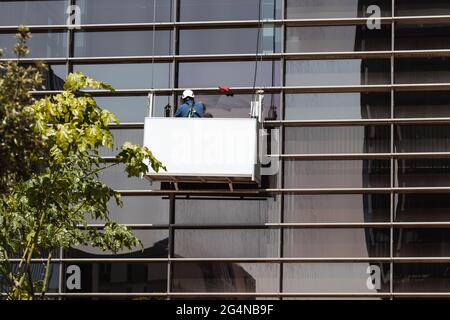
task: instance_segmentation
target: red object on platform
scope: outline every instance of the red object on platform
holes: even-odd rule
[[[221,85],[220,87],[219,85],[219,91],[222,93],[226,94],[227,96],[231,95],[232,97],[231,88],[229,86],[225,85]]]

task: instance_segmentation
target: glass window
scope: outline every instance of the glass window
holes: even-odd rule
[[[259,14],[259,0],[184,0],[180,2],[180,21],[203,21],[226,20],[258,20]],[[261,2],[261,19],[281,19],[282,0],[265,0]]]
[[[434,222],[445,221],[450,222],[450,198],[448,194],[411,194],[397,194],[395,197],[395,220],[398,222]]]
[[[81,263],[79,264],[69,264],[79,266],[81,277],[81,289],[63,288],[64,292],[73,293],[124,293],[167,292],[167,263]],[[66,273],[64,283],[66,284],[70,273]],[[63,267],[67,270],[68,264]]]
[[[450,60],[444,56],[440,58],[406,58],[396,59],[394,64],[395,66],[395,83],[403,84],[426,83],[445,83],[450,82]],[[410,67],[414,65],[414,69]]]
[[[447,152],[450,148],[450,125],[403,125],[395,127],[395,147],[397,152]]]
[[[301,257],[308,258],[321,257],[325,258],[330,257],[389,257],[390,253],[390,229],[354,228],[356,229],[286,229],[284,232],[284,255],[287,257]]]
[[[404,228],[394,230],[394,255],[401,257],[448,257],[450,254],[450,229],[432,228],[427,229],[423,228],[419,229]]]
[[[176,216],[175,220],[177,224],[196,224],[200,225],[205,224],[261,224],[279,221],[279,212],[280,204],[277,198],[269,197],[261,197],[263,198],[234,199],[226,198],[222,199],[212,198],[208,198],[194,199],[196,198],[177,199],[175,208]]]
[[[49,32],[43,33],[33,32],[32,37],[27,44],[30,51],[28,58],[56,58],[67,57],[68,53],[67,48],[67,33],[57,32]],[[15,37],[15,33],[4,33],[0,35],[0,48],[4,50],[4,58],[14,58],[17,56],[10,50],[17,44],[17,38]]]
[[[450,264],[446,263],[440,263],[424,264],[420,263],[410,264],[412,263],[405,264],[401,263],[394,266],[394,292],[450,292]]]
[[[398,187],[444,187],[450,186],[450,159],[408,159],[406,160],[397,160],[396,170],[397,172],[395,181]]]
[[[171,0],[165,0],[161,1],[155,0],[129,0],[125,1],[121,0],[76,0],[76,4],[81,8],[81,19],[82,23],[91,24],[128,23],[152,23],[155,16],[155,22],[164,22],[171,21],[171,17],[173,9],[173,4]],[[154,10],[155,1],[156,3],[156,14]]]
[[[433,91],[427,92],[396,92],[394,101],[395,103],[394,113],[396,118],[427,118],[450,117],[450,92],[440,91],[439,92]]]
[[[201,262],[197,263],[173,263],[173,275],[172,290],[175,292],[231,292],[252,293],[277,292],[279,287],[279,264],[235,263],[214,263]]]
[[[302,264],[296,263],[283,264],[283,288],[284,292],[321,293],[366,293],[389,292],[390,287],[389,282],[390,268],[389,264],[373,263],[306,263]],[[368,286],[367,281],[370,274],[379,276],[379,278],[372,282],[372,286]],[[379,284],[379,289],[376,288]]]
[[[312,94],[285,94],[285,116],[286,120],[310,120],[343,119],[363,119],[390,118],[391,100],[390,93],[316,93]]]
[[[106,258],[165,258],[168,254],[168,230],[133,230],[134,235],[142,242],[144,248],[142,252],[140,245],[131,249],[126,248],[116,254],[110,251],[104,251],[99,248],[95,248],[91,246],[79,246],[65,251],[65,256],[69,258],[84,258],[89,259]]]
[[[133,64],[115,64],[77,65],[74,66],[74,71],[80,71],[96,80],[105,82],[111,84],[116,89],[148,89],[152,87],[152,70],[154,67],[154,88],[166,88],[170,87],[170,63],[155,63],[153,68],[151,63],[135,63]]]
[[[160,189],[160,183],[154,181],[153,183],[146,179],[142,179],[138,177],[128,177],[122,164],[119,164],[108,168],[100,172],[99,177],[101,181],[105,183],[112,188],[116,190],[155,190]]]
[[[258,43],[258,53],[276,53],[280,52],[280,46],[281,28],[266,26],[259,31],[259,36],[260,40],[258,42],[258,28],[208,29],[184,29],[180,30],[179,47],[179,54],[183,55],[222,54],[255,54]]]
[[[153,50],[153,31],[145,30],[139,31],[125,31],[103,32],[75,32],[75,51],[74,55],[77,57],[127,56],[146,56],[159,55],[171,55],[171,31],[155,31],[155,47]]]
[[[277,257],[279,250],[279,234],[278,230],[270,229],[241,229],[220,230],[186,229],[175,230],[175,253],[176,257],[193,258],[256,258]]]
[[[390,61],[386,59],[348,59],[344,60],[292,60],[286,61],[286,85],[291,86],[315,86],[338,85],[363,85],[386,84],[390,84]]]
[[[114,113],[120,122],[124,123],[129,122],[138,122],[143,123],[148,113],[148,98],[145,96],[100,96],[94,98],[100,107],[108,110]],[[171,97],[165,96],[154,96],[154,115],[158,117],[164,117],[164,109],[167,104],[171,104]]]
[[[425,1],[421,0],[395,0],[395,16],[418,16],[441,15],[445,15],[450,14],[450,3],[446,0],[429,0]]]
[[[43,77],[43,81],[41,89],[44,90],[63,90],[64,84],[67,74],[67,69],[66,65],[47,65],[48,69],[44,72]]]
[[[391,26],[382,24],[381,29],[369,29],[364,25],[362,26],[343,26],[321,27],[288,27],[286,30],[286,52],[298,53],[309,52],[346,52],[357,51],[390,50],[391,44]]]
[[[130,129],[115,129],[111,130],[113,135],[114,145],[114,149],[107,148],[103,147],[99,149],[101,156],[114,156],[120,152],[121,148],[125,142],[130,142],[134,144],[143,145],[144,129]]]
[[[53,263],[50,265],[48,277],[49,275],[48,283],[47,292],[52,293],[58,292],[59,284],[59,264]],[[33,282],[43,281],[45,277],[46,269],[46,263],[31,263],[30,266],[31,273],[31,277]],[[0,276],[0,294],[11,290],[10,286],[7,281],[3,277],[3,272]],[[12,270],[18,270],[18,264],[13,264],[13,262],[10,266]],[[3,297],[2,300],[6,300]]]
[[[205,107],[207,112],[215,118],[247,118],[249,115],[251,102],[254,98],[253,95],[235,94],[231,96],[223,95],[208,95],[196,94],[195,99],[197,102],[201,102]],[[280,94],[264,94],[264,116],[266,120],[277,120],[279,115],[280,98]],[[179,106],[182,104],[180,95],[177,100]]]
[[[115,202],[115,200],[111,200],[108,206],[109,214],[110,218],[118,223],[129,224],[169,224],[169,202],[168,198],[152,196],[122,196],[121,199],[123,203],[123,207],[121,209]],[[91,223],[99,223],[99,219],[95,221]]]
[[[339,223],[386,222],[390,220],[390,198],[389,194],[341,194],[337,195],[284,195],[284,221],[288,223],[325,223],[334,222]]]
[[[0,2],[0,25],[14,26],[17,25],[59,25],[66,24],[67,15],[66,10],[69,4],[69,0],[46,0],[14,1],[4,0]]]
[[[396,50],[417,50],[446,49],[450,48],[450,38],[447,36],[450,32],[450,24],[422,24],[418,25],[398,24],[395,30],[395,44]]]
[[[183,62],[179,63],[179,76],[178,83],[179,87],[199,87],[204,88],[215,87],[221,85],[225,85],[237,87],[252,87],[254,82],[255,66],[255,61],[233,61],[229,62]],[[259,61],[257,68],[256,86],[276,86],[280,84],[280,61]]]
[[[339,127],[325,126],[323,127],[289,127],[285,128],[285,154],[316,154],[361,153],[377,153],[390,152],[390,126],[341,126]]]
[[[305,19],[328,18],[347,18],[368,17],[372,15],[371,13],[367,13],[368,6],[373,5],[380,7],[382,16],[391,16],[391,0],[364,0],[360,1],[350,0],[287,0],[286,7],[287,19]]]
[[[303,161],[287,160],[285,163],[285,169],[284,176],[286,188],[374,188],[389,187],[390,183],[390,162],[387,160],[347,160],[333,161],[329,160],[311,161]]]

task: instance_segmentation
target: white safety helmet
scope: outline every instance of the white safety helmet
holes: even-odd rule
[[[183,100],[189,97],[192,98],[194,98],[194,93],[193,91],[188,89],[189,90],[184,90],[183,95],[182,93],[182,98]]]

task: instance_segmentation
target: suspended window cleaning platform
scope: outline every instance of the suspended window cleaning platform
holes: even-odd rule
[[[144,145],[150,149],[156,158],[162,162],[168,171],[155,172],[151,169],[145,176],[148,180],[166,182],[173,182],[178,190],[178,183],[226,183],[232,191],[235,184],[251,183],[260,185],[261,162],[258,151],[261,150],[259,138],[259,133],[262,126],[262,103],[263,97],[261,91],[250,105],[250,118],[192,118],[152,117],[153,111],[153,94],[149,94],[149,116],[145,119],[144,134]]]

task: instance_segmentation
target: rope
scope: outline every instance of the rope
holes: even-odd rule
[[[258,56],[260,41],[261,20],[261,6],[262,0],[258,0],[258,22],[257,39],[256,43],[255,62],[254,74],[253,85],[253,92],[255,91],[256,85],[257,76],[258,68]],[[262,61],[262,57],[261,55],[261,59]],[[252,94],[255,95],[255,93]]]
[[[151,64],[152,68],[151,81],[151,88],[154,89],[154,71],[155,53],[155,38],[156,24],[155,26],[156,18],[156,1],[158,0],[153,0],[153,5],[154,3],[153,10],[153,23],[152,42],[152,60]]]

